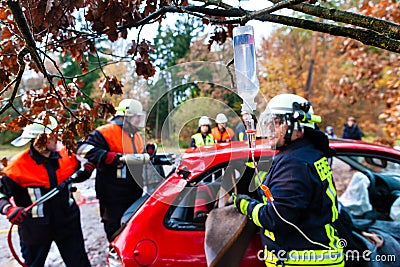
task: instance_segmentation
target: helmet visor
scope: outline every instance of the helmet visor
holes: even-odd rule
[[[136,127],[139,128],[143,128],[145,127],[146,119],[146,112],[137,112],[130,116],[126,116],[125,119],[128,120],[131,125]]]
[[[265,113],[261,114],[257,129],[257,136],[263,138],[274,138],[276,135],[276,128],[284,123],[285,123],[285,119],[284,115],[271,113],[272,112],[263,112]]]

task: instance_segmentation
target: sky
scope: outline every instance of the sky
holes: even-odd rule
[[[245,25],[252,25],[254,28],[254,35],[256,44],[261,44],[262,39],[263,37],[267,38],[277,24],[266,22],[254,21],[250,21]],[[267,7],[271,5],[271,3],[267,1],[253,0],[242,0],[240,3],[241,7],[247,10],[252,10],[257,5],[257,11]],[[154,24],[144,26],[141,32],[141,36],[140,40],[145,39],[152,41],[157,33],[158,23],[152,23]],[[163,25],[174,25],[177,18],[178,14],[168,14],[166,19],[163,21]],[[239,2],[240,1],[234,0],[226,0],[222,2],[239,7]],[[131,30],[129,35],[131,40],[137,38],[138,29]],[[210,32],[211,30],[209,27],[208,29]]]

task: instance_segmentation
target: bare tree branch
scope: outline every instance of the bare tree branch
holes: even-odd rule
[[[258,19],[261,21],[266,21],[278,23],[284,25],[299,27],[304,29],[326,33],[333,35],[351,38],[359,41],[367,45],[371,45],[380,48],[393,52],[400,53],[400,41],[381,35],[369,30],[359,29],[347,27],[340,26],[336,26],[331,24],[321,23],[308,20],[304,20],[295,18],[277,15],[267,14],[262,14],[264,15],[259,15]]]
[[[24,58],[29,52],[28,48],[24,48],[19,52],[18,57],[19,70],[17,75],[14,80],[14,81],[9,84],[10,85],[14,84],[11,95],[9,99],[5,105],[1,107],[0,111],[0,115],[1,115],[9,108],[13,106],[13,103],[18,91],[19,86],[21,82],[23,74],[25,70],[25,63]]]
[[[330,9],[312,5],[303,3],[305,4],[299,4],[291,7],[292,10],[298,11],[321,18],[349,24],[355,26],[361,27],[363,28],[372,30],[392,38],[400,40],[400,25],[389,21],[350,12],[344,11],[339,10],[331,8]]]

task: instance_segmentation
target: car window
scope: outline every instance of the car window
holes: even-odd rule
[[[249,183],[252,179],[255,170],[250,166],[246,165],[247,161],[241,160],[240,161],[225,163],[207,171],[194,182],[189,184],[179,195],[171,206],[165,218],[165,224],[168,228],[178,230],[204,230],[205,226],[205,221],[209,212],[222,203],[225,203],[231,195],[226,193],[230,191],[236,183],[239,192],[248,193]]]
[[[383,183],[396,183],[396,179],[400,182],[400,162],[379,156],[365,155],[346,155],[342,154],[333,158],[332,170],[338,196],[341,196],[348,186],[355,173],[360,172],[367,176],[372,183],[378,185],[378,186]],[[398,186],[394,185],[394,189]]]

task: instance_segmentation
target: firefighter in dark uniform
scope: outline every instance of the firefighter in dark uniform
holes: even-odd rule
[[[120,102],[115,115],[107,124],[99,127],[89,135],[87,139],[78,145],[78,155],[95,164],[97,169],[95,189],[100,206],[100,213],[108,241],[112,242],[114,233],[119,229],[121,225],[120,221],[124,213],[143,193],[143,179],[142,175],[144,162],[148,155],[144,153],[144,143],[142,137],[140,136],[139,129],[145,126],[145,114],[143,111],[142,105],[139,101],[132,99],[125,99]],[[136,155],[138,160],[137,164],[127,165],[124,160],[126,154]]]
[[[246,195],[233,195],[234,202],[239,212],[248,216],[261,230],[262,241],[264,246],[264,259],[267,266],[344,266],[344,260],[343,249],[340,245],[338,234],[334,224],[338,217],[337,195],[327,157],[332,156],[334,151],[330,149],[328,140],[324,133],[316,129],[315,121],[319,122],[320,118],[313,114],[311,103],[299,96],[291,94],[281,94],[271,99],[265,111],[260,118],[259,128],[269,140],[271,146],[276,148],[279,152],[275,155],[272,167],[268,172],[259,172],[259,177],[256,181],[262,182],[263,186],[258,189],[261,196],[260,200],[253,199]],[[273,197],[268,197],[271,192]]]
[[[34,207],[30,211],[24,209],[74,174],[79,174],[75,181],[80,182],[89,178],[94,167],[89,164],[85,164],[85,170],[75,172],[79,169],[80,164],[75,155],[69,155],[65,148],[49,135],[53,129],[57,127],[57,121],[51,116],[44,127],[43,120],[37,120],[33,123],[26,126],[21,136],[11,143],[16,146],[22,146],[31,141],[31,146],[12,158],[3,170],[4,175],[0,181],[0,212],[6,215],[10,222],[19,226],[19,231],[21,252],[26,265],[31,266],[43,267],[53,241],[55,242],[66,266],[74,267],[79,266],[85,267],[90,265],[85,249],[80,220],[80,211],[67,185],[50,199]],[[47,145],[44,149],[40,144],[47,141]],[[13,202],[9,200],[13,196]]]

